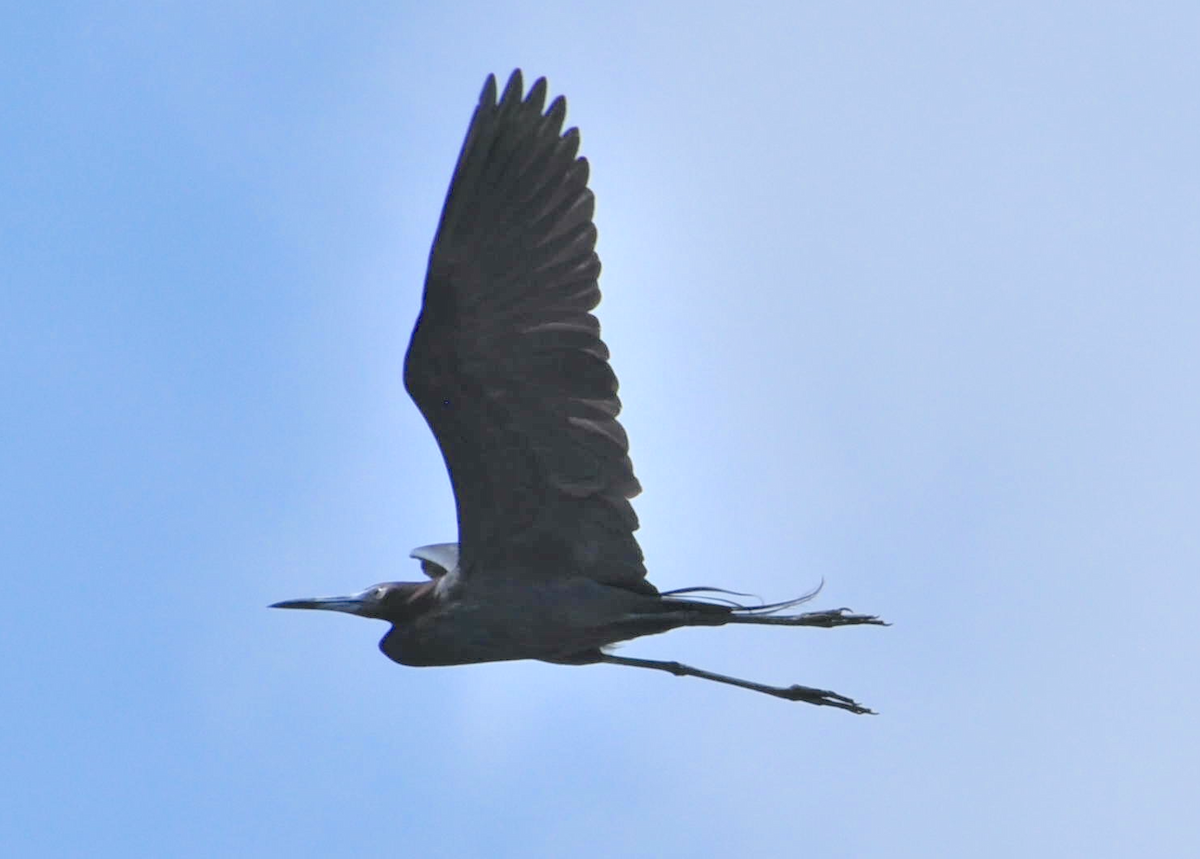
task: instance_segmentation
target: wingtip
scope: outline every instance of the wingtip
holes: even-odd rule
[[[543,76],[538,78],[533,84],[529,92],[524,99],[525,103],[536,110],[538,114],[542,114],[548,89],[547,79]]]
[[[545,102],[548,95],[548,79],[544,76],[537,78],[526,94],[523,81],[523,71],[517,67],[511,73],[502,90],[499,87],[496,74],[488,74],[479,99],[481,107],[498,107],[509,103],[527,105],[535,108],[536,112],[561,127],[566,113],[566,99],[561,95],[555,97],[547,109]]]
[[[479,101],[481,106],[494,106],[496,102],[497,86],[497,81],[494,74],[489,74],[486,79],[480,94]]]
[[[523,81],[523,74],[521,68],[515,68],[511,74],[505,86],[500,99],[500,103],[506,103],[513,100],[520,102],[524,90]]]

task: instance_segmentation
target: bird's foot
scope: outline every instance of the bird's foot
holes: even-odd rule
[[[876,715],[875,711],[861,705],[852,699],[848,697],[835,692],[798,685],[793,685],[771,693],[787,700],[798,701],[820,706],[829,706],[846,710],[856,714],[867,714]]]
[[[855,614],[848,608],[841,608],[805,613],[795,616],[801,625],[829,628],[852,625],[882,625],[886,626],[890,624],[873,615]]]

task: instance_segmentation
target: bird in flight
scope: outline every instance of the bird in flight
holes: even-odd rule
[[[560,95],[546,107],[547,81],[538,78],[527,94],[517,69],[498,98],[495,76],[488,77],[466,134],[431,250],[422,305],[405,360],[404,383],[435,436],[451,478],[457,508],[458,542],[423,546],[413,551],[429,581],[381,583],[349,596],[286,600],[272,608],[334,610],[391,623],[379,649],[396,663],[412,666],[441,666],[525,659],[572,665],[600,663],[654,669],[723,683],[779,697],[864,714],[874,712],[837,692],[799,685],[776,687],[675,663],[619,656],[609,650],[616,643],[681,627],[744,624],[825,627],[884,623],[878,617],[839,610],[788,612],[815,594],[777,603],[746,605],[726,599],[732,592],[698,587],[661,592],[647,580],[631,500],[639,492],[619,414],[618,386],[593,311],[600,299],[588,162],[578,155],[578,129],[562,130],[567,105]]]

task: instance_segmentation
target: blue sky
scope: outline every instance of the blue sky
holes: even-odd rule
[[[1183,856],[1195,851],[1196,723],[1200,324],[1200,12],[1193,3],[512,4],[252,3],[9,4],[0,27],[0,407],[0,558],[5,596],[0,635],[0,853],[19,857],[698,856]],[[408,549],[454,537],[452,498],[434,442],[401,387],[401,364],[446,183],[484,76],[520,66],[566,96],[592,166],[605,298],[599,313],[622,385],[650,578],[662,588],[713,583],[779,600],[827,582],[819,603],[884,614],[891,629],[708,629],[640,640],[621,650],[761,680],[836,688],[880,710],[864,719],[653,672],[524,664],[403,670],[375,651],[384,626],[345,617],[266,611],[268,602],[420,576]]]

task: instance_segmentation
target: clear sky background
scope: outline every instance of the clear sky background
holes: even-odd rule
[[[816,3],[7,3],[0,26],[0,613],[0,855],[18,857],[840,857],[1200,855],[1196,825],[1200,419],[1200,8],[1194,2]],[[484,76],[520,66],[566,96],[593,167],[605,299],[600,308],[644,493],[637,503],[651,579],[662,588],[713,583],[779,600],[827,582],[817,604],[884,614],[890,629],[692,629],[625,645],[623,654],[682,661],[767,682],[831,687],[877,708],[879,717],[858,717],[656,672],[521,664],[404,670],[376,652],[384,625],[341,616],[267,611],[268,602],[420,577],[410,547],[455,538],[452,497],[434,441],[401,387],[401,365],[446,184]]]

